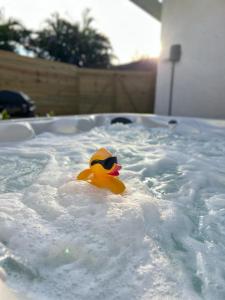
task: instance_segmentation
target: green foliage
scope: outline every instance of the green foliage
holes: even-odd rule
[[[0,49],[3,50],[17,52],[17,49],[19,45],[23,45],[24,47],[27,43],[29,37],[31,32],[24,28],[22,24],[18,21],[11,18],[7,20],[5,19],[3,15],[0,10]]]
[[[46,115],[46,117],[54,117],[55,115],[54,111],[53,110],[49,111]]]
[[[18,48],[18,45],[22,45],[24,49],[30,51],[39,57],[47,59],[69,63],[82,67],[101,68],[106,68],[110,66],[111,60],[113,58],[111,44],[107,37],[100,33],[94,28],[92,27],[93,19],[89,14],[89,10],[86,10],[83,15],[83,19],[81,24],[77,23],[72,23],[56,14],[53,15],[47,20],[43,29],[36,32],[29,31],[22,26],[20,22],[12,19],[6,20],[0,15],[0,49],[16,52]]]
[[[103,35],[99,33],[94,29],[91,26],[93,19],[89,15],[87,11],[83,17],[83,22],[82,26],[77,23],[72,23],[62,18],[57,14],[54,15],[46,21],[46,27],[37,32],[34,37],[30,39],[29,49],[36,53],[38,57],[45,58],[68,63],[74,64],[80,67],[91,67],[95,68],[102,67],[109,67],[112,56],[111,51],[111,46],[109,40]]]
[[[8,110],[3,110],[1,113],[1,118],[2,120],[6,120],[10,119],[10,116],[8,112],[6,111]]]

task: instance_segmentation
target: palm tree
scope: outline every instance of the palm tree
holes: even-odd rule
[[[54,14],[51,18],[47,20],[45,28],[35,33],[32,38],[30,38],[27,49],[32,50],[39,57],[74,64],[80,67],[104,68],[109,67],[113,56],[112,53],[112,48],[107,37],[100,33],[92,27],[93,18],[89,16],[89,10],[87,9],[83,15],[83,20],[81,25],[77,23],[72,23],[62,18],[58,14]]]
[[[27,41],[27,39],[30,35],[30,31],[26,30],[22,24],[18,21],[14,19],[11,18],[7,20],[4,17],[1,11],[0,12],[0,49],[15,52],[17,52],[18,46],[25,45],[26,45]]]

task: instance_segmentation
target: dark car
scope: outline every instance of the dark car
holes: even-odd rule
[[[9,115],[11,117],[34,117],[35,115],[35,111],[36,107],[33,101],[25,94],[21,92],[13,91],[4,90],[0,91],[0,113],[5,110]]]

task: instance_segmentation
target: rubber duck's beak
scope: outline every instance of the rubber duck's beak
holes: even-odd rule
[[[115,164],[115,166],[112,171],[111,171],[108,173],[106,174],[113,176],[119,176],[119,172],[122,168],[121,165],[117,164]]]

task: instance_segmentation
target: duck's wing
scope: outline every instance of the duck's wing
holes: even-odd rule
[[[126,188],[122,181],[121,181],[117,178],[112,177],[112,179],[111,177],[107,184],[107,188],[111,190],[114,194],[122,194],[125,190]]]
[[[79,173],[78,177],[77,175],[77,180],[87,180],[91,178],[89,177],[93,174],[91,170],[91,169],[86,169]]]

